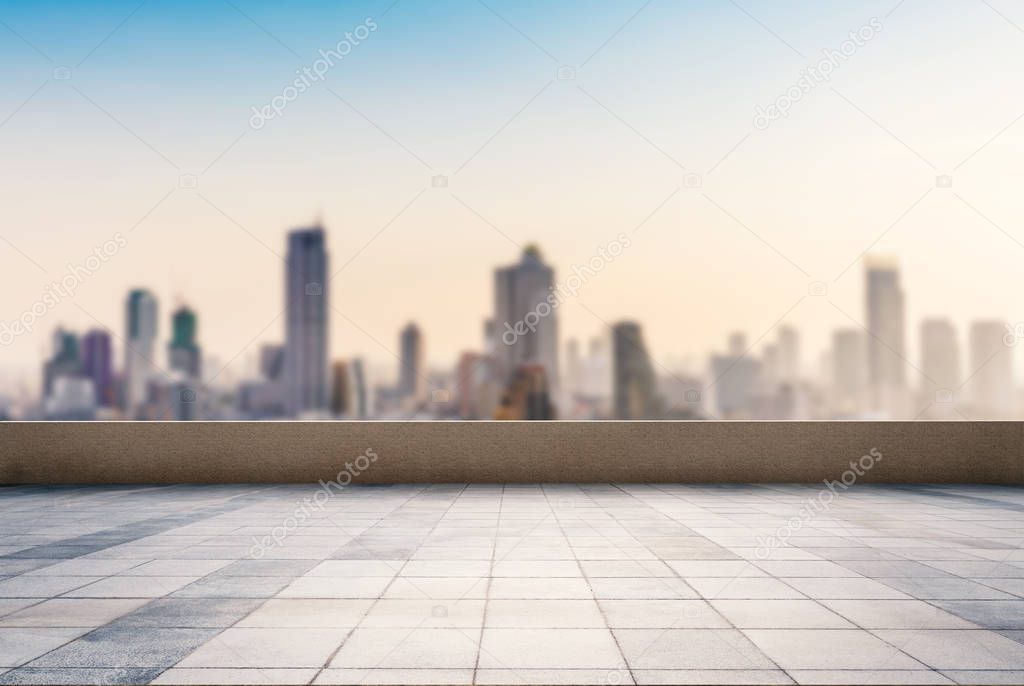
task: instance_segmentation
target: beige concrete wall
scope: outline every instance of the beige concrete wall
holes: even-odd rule
[[[880,483],[1024,483],[1024,422],[263,422],[27,423],[0,423],[0,483],[192,483],[311,482],[333,479],[349,463],[358,483],[424,482],[811,482],[839,479],[851,464],[873,449],[882,455],[857,481]],[[377,459],[354,462],[369,450]]]

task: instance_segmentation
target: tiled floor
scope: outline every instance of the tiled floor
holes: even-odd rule
[[[313,486],[0,487],[0,683],[535,684],[716,684],[1021,683],[1024,673],[1024,490],[993,487],[853,487],[831,500],[816,486],[601,485],[458,485],[351,487],[328,494]]]

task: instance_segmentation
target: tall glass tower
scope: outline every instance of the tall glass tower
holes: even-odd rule
[[[182,306],[172,314],[172,336],[169,346],[170,369],[180,371],[190,378],[199,378],[201,369],[201,360],[200,349],[196,341],[197,331],[197,317],[194,311],[186,306]]]
[[[289,232],[286,261],[286,326],[284,363],[285,405],[290,416],[325,413],[328,408],[329,393],[328,346],[328,258],[323,227],[315,226]]]
[[[521,365],[539,365],[543,366],[552,400],[560,398],[560,380],[558,364],[558,337],[557,312],[548,299],[555,286],[554,270],[543,262],[539,249],[532,245],[525,249],[519,263],[495,271],[495,308],[494,312],[495,334],[494,350],[499,373],[506,384],[512,381]]]
[[[154,370],[154,356],[157,333],[157,300],[150,291],[136,288],[129,293],[126,310],[127,332],[125,351],[125,408],[129,416],[134,416],[146,399],[146,385]]]

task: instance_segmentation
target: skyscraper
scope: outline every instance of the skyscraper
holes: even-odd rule
[[[727,355],[714,355],[711,359],[712,390],[715,397],[715,404],[719,419],[739,419],[750,418],[754,415],[756,395],[760,386],[762,371],[761,362],[747,354],[746,336],[739,332],[729,335]]]
[[[799,334],[795,328],[784,324],[778,328],[778,351],[779,357],[778,380],[783,383],[793,385],[799,381],[801,371]]]
[[[78,338],[74,333],[60,327],[53,333],[53,356],[44,364],[43,373],[43,398],[49,397],[53,391],[56,379],[64,377],[80,377],[82,373],[82,357]]]
[[[857,417],[863,412],[868,381],[867,372],[865,337],[860,329],[840,329],[833,334],[831,361],[832,393],[832,414],[839,417]]]
[[[201,358],[200,349],[196,342],[197,326],[197,318],[194,312],[186,306],[182,306],[172,314],[172,336],[169,346],[169,363],[170,369],[182,372],[186,376],[194,379],[199,378],[201,369]]]
[[[555,285],[553,269],[545,264],[537,247],[532,245],[525,249],[519,263],[495,271],[495,356],[499,372],[505,384],[510,382],[521,366],[531,364],[543,366],[546,385],[551,398],[559,398],[557,309],[551,305]]]
[[[294,416],[310,413],[324,413],[328,408],[328,294],[327,290],[328,260],[323,227],[316,226],[289,232],[286,262],[286,327],[284,364],[285,402],[288,414]]]
[[[551,420],[556,418],[547,380],[545,366],[538,364],[523,364],[517,369],[503,394],[501,401],[495,411],[494,420],[524,420],[528,421]]]
[[[350,411],[351,399],[351,392],[348,374],[348,367],[346,361],[338,360],[333,363],[331,373],[332,378],[331,391],[331,413],[335,416],[339,417],[347,415]]]
[[[1007,346],[1004,341],[1007,330],[1004,322],[993,320],[973,321],[970,328],[970,368],[969,393],[972,419],[990,419],[1007,418],[1012,414],[1014,403],[1014,390],[1012,348]]]
[[[348,382],[350,386],[351,400],[349,410],[354,419],[367,419],[370,415],[372,400],[370,396],[370,386],[368,381],[365,363],[361,358],[351,360],[348,370]]]
[[[870,256],[866,262],[866,305],[868,337],[867,344],[868,376],[874,410],[890,414],[899,414],[906,383],[904,296],[900,283],[898,266],[894,260]]]
[[[774,343],[767,343],[762,350],[762,369],[761,382],[766,391],[774,392],[775,387],[780,384],[783,377],[781,366],[780,351],[779,345]]]
[[[420,329],[415,323],[411,322],[400,332],[400,369],[398,389],[400,397],[407,399],[422,400],[424,392],[423,339]]]
[[[135,289],[130,292],[127,301],[126,313],[127,333],[125,345],[125,408],[129,417],[134,417],[142,405],[146,401],[148,380],[154,372],[154,357],[157,334],[157,302],[152,293],[144,289]]]
[[[960,385],[961,381],[959,351],[954,327],[948,319],[927,319],[922,322],[920,331],[921,339],[921,390],[927,394],[932,394],[939,390],[952,391]]]
[[[114,395],[111,342],[110,336],[105,330],[94,329],[87,332],[82,339],[82,371],[84,376],[92,380],[94,388],[97,406],[106,407],[114,406]]]
[[[592,337],[589,343],[588,355],[584,361],[583,378],[584,393],[596,399],[606,401],[610,411],[611,400],[614,392],[613,385],[613,365],[608,336]]]
[[[657,391],[657,382],[643,338],[640,326],[634,322],[622,322],[615,325],[612,330],[613,385],[614,407],[615,417],[619,419],[659,419],[663,411]]]
[[[568,342],[566,348],[566,370],[565,387],[570,399],[574,399],[582,390],[582,360],[579,341],[575,338],[571,338]]]
[[[284,346],[279,344],[265,344],[260,348],[259,359],[259,370],[262,377],[267,380],[272,381],[280,380],[284,366]]]

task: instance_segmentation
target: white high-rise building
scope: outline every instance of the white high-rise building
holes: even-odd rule
[[[840,329],[833,334],[832,349],[830,360],[832,368],[832,415],[840,417],[856,417],[861,415],[864,409],[868,384],[865,337],[859,329]]]
[[[711,388],[715,398],[714,408],[717,418],[726,419],[751,419],[755,413],[755,398],[761,386],[762,370],[761,362],[748,354],[747,342],[744,334],[737,332],[730,335],[728,341],[728,352],[724,355],[712,355],[710,360]]]
[[[866,306],[868,337],[867,342],[867,370],[873,410],[884,415],[899,416],[906,411],[905,302],[900,284],[898,264],[893,260],[871,256],[866,262]]]
[[[400,365],[398,386],[399,396],[404,399],[410,399],[416,401],[423,401],[426,387],[425,380],[423,336],[419,328],[414,322],[410,322],[400,333]]]
[[[507,385],[521,365],[538,364],[543,366],[550,396],[553,400],[560,398],[560,383],[558,360],[558,339],[557,308],[551,305],[555,283],[554,270],[543,262],[537,246],[527,246],[518,264],[495,270],[495,357],[502,382]]]
[[[125,373],[125,407],[127,415],[131,418],[135,417],[146,400],[148,383],[155,370],[154,358],[158,324],[157,301],[150,291],[136,288],[129,293],[126,310]]]
[[[784,324],[778,328],[779,381],[786,384],[795,385],[799,380],[801,371],[800,366],[800,341],[799,334],[795,328]]]
[[[580,345],[578,339],[572,337],[568,342],[566,348],[566,354],[565,363],[566,370],[565,387],[570,399],[580,394],[583,382],[583,361],[580,350]]]
[[[1004,322],[992,320],[972,322],[970,329],[970,359],[968,389],[971,407],[970,419],[999,419],[1008,418],[1012,415],[1014,407],[1014,389],[1012,356],[1013,348],[1007,346],[1004,339],[1008,331]]]
[[[606,399],[610,402],[613,391],[613,380],[612,361],[609,341],[605,335],[590,339],[588,353],[583,362],[583,385],[584,393],[596,398]]]
[[[327,413],[329,396],[328,343],[328,324],[329,318],[327,281],[329,277],[325,233],[321,226],[289,232],[286,262],[286,329],[284,359],[285,408],[290,416],[315,416]]]
[[[953,324],[948,319],[925,319],[921,325],[921,369],[922,375],[921,386],[924,391],[948,390],[952,391],[960,385],[961,381],[959,349]]]

